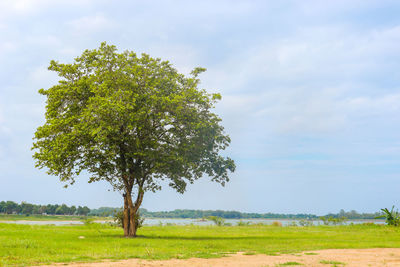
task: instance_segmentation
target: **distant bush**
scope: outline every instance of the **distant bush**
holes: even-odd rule
[[[362,225],[367,226],[377,226],[379,225],[372,222],[365,222],[363,223],[362,224]]]
[[[376,217],[377,218],[385,218],[388,225],[395,226],[400,226],[400,215],[397,209],[395,212],[394,207],[393,205],[392,208],[390,211],[386,208],[380,210],[382,210],[384,214],[380,216]]]
[[[207,218],[215,223],[215,225],[219,226],[223,226],[225,222],[226,221],[222,218],[217,216],[210,216]]]
[[[303,220],[299,220],[298,223],[300,226],[312,226],[314,225],[312,220],[308,220],[302,219]]]
[[[124,217],[123,210],[116,210],[114,213],[113,219],[114,217],[114,223],[115,221],[116,225],[122,228],[123,228],[123,219]]]
[[[89,225],[94,224],[94,220],[95,222],[94,218],[86,218],[82,220],[85,225]]]
[[[240,220],[237,224],[237,226],[249,226],[250,224],[250,222],[248,221],[244,221]]]
[[[324,225],[340,225],[344,224],[347,220],[347,218],[345,217],[336,218],[331,216],[327,217],[326,216],[322,216],[321,218],[320,216],[320,220],[322,220]]]
[[[271,225],[277,227],[282,227],[282,223],[278,221],[273,221]]]

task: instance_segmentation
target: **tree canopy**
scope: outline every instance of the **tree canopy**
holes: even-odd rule
[[[90,174],[89,182],[105,180],[124,195],[125,217],[125,235],[132,236],[136,234],[135,219],[145,191],[155,191],[161,189],[160,180],[166,180],[178,193],[184,193],[187,183],[192,183],[204,175],[223,185],[229,180],[228,173],[235,170],[234,160],[219,154],[230,144],[230,139],[220,124],[221,119],[211,111],[217,101],[221,99],[220,94],[209,94],[203,89],[199,89],[198,75],[206,69],[196,67],[189,76],[182,75],[167,61],[152,58],[145,53],[138,57],[132,50],[118,53],[116,47],[102,43],[98,49],[84,51],[72,64],[63,64],[52,60],[48,69],[56,72],[62,78],[57,84],[48,89],[38,91],[47,98],[45,125],[39,126],[35,134],[33,148],[37,167],[46,168],[49,174],[58,176],[66,185],[74,183],[77,176],[83,171]],[[132,194],[136,194],[136,202],[132,202]]]

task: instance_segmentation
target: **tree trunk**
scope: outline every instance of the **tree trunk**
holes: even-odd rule
[[[139,189],[138,195],[134,205],[133,204],[131,192],[127,192],[123,195],[124,197],[124,220],[123,218],[124,235],[126,237],[136,237],[137,227],[137,221],[136,219],[138,210],[142,202],[144,193],[142,189]]]
[[[130,220],[129,221],[130,214],[129,210],[128,199],[127,194],[123,194],[124,200],[123,222],[124,234],[125,237],[129,236]]]
[[[129,215],[129,227],[128,236],[131,237],[135,237],[136,235],[136,230],[137,230],[135,217],[136,215],[133,205],[131,195],[130,193],[128,199]]]

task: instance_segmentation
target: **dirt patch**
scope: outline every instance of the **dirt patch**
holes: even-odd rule
[[[276,256],[272,256],[260,254],[256,255],[245,255],[242,253],[234,254],[226,257],[209,259],[196,258],[186,259],[176,259],[157,261],[152,261],[136,259],[132,259],[113,262],[109,261],[93,263],[76,263],[65,265],[71,267],[93,267],[97,266],[104,267],[126,267],[130,266],[147,267],[161,266],[166,267],[180,266],[195,267],[211,266],[216,267],[226,267],[231,266],[252,267],[269,266],[273,267],[278,266],[296,266],[296,264],[306,266],[321,266],[325,267],[338,266],[354,267],[383,266],[400,266],[400,248],[376,248],[374,249],[335,249],[305,252],[294,254],[284,254]],[[59,266],[66,264],[57,264],[55,265],[47,265],[48,267]]]

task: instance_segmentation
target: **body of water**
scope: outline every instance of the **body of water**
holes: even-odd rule
[[[154,226],[155,225],[196,225],[203,226],[214,225],[214,222],[208,220],[194,219],[183,219],[161,218],[145,218],[144,225]],[[266,224],[268,225],[274,222],[280,222],[283,226],[294,225],[295,222],[298,226],[301,220],[283,219],[226,219],[225,223],[232,225],[237,225],[240,221],[244,222],[248,222],[252,224]],[[16,221],[0,221],[0,223],[29,224],[27,225],[81,225],[85,223],[81,221],[39,221],[19,220]],[[343,223],[346,224],[352,224],[370,223],[383,224],[386,222],[383,220],[376,220],[372,219],[370,220],[349,220]],[[314,220],[312,221],[308,221],[313,223],[313,225],[323,225],[323,221],[319,220]],[[106,223],[111,221],[94,221],[100,223]]]
[[[170,224],[183,225],[201,225],[205,226],[210,225],[214,225],[214,222],[208,220],[204,221],[200,219],[183,219],[161,218],[146,218],[144,221],[144,225],[166,225]],[[237,225],[240,221],[244,222],[248,222],[251,224],[265,224],[269,225],[275,222],[281,222],[282,226],[286,226],[293,225],[295,222],[298,226],[301,220],[289,219],[225,219],[224,222],[232,225]],[[352,224],[370,223],[383,224],[386,222],[383,220],[378,220],[372,219],[370,220],[349,220],[343,223],[348,224],[354,223]],[[315,225],[323,225],[323,221],[319,220],[309,220]]]

